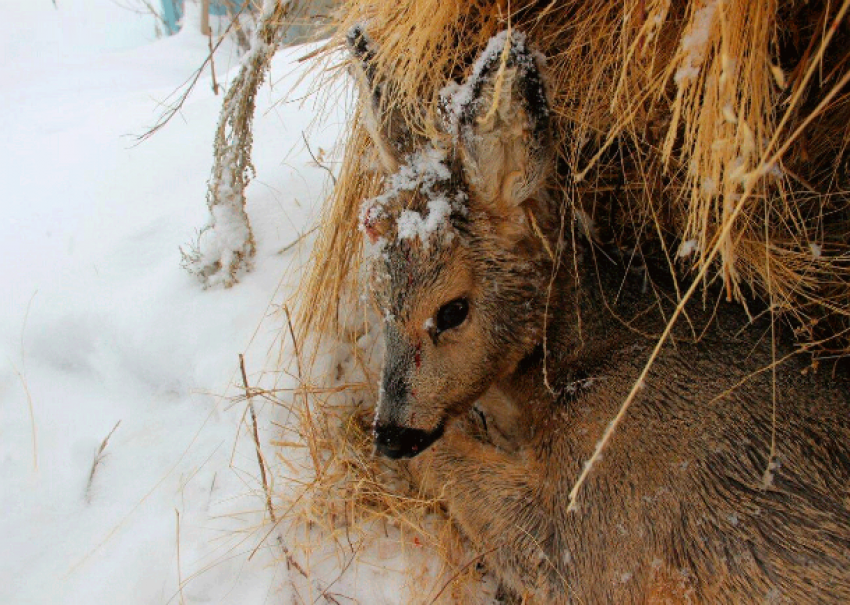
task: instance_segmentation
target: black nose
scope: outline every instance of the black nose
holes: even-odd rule
[[[376,425],[374,433],[377,450],[382,454],[393,459],[414,457],[426,449],[442,436],[444,428],[442,422],[435,430],[431,431],[404,427],[397,425]]]

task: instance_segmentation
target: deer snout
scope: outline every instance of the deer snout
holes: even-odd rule
[[[410,428],[394,424],[376,424],[374,430],[375,441],[378,452],[392,459],[413,458],[426,449],[441,437],[444,431],[444,426],[442,422],[436,429],[430,431],[414,428]]]

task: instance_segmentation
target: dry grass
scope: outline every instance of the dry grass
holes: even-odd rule
[[[850,169],[846,150],[850,137],[850,96],[846,80],[850,59],[847,2],[777,2],[660,0],[535,2],[443,2],[439,0],[405,0],[394,3],[352,0],[343,3],[329,51],[341,47],[343,34],[356,23],[365,23],[378,46],[377,69],[397,83],[389,102],[403,113],[416,133],[433,136],[435,97],[450,77],[461,81],[469,64],[493,34],[510,26],[524,31],[549,60],[548,73],[559,153],[558,168],[566,204],[591,216],[602,239],[666,265],[679,282],[703,272],[705,285],[720,283],[728,298],[746,305],[756,297],[768,302],[776,313],[792,319],[802,341],[818,342],[823,351],[846,351],[850,314]],[[363,131],[355,125],[350,128],[340,181],[327,205],[313,269],[303,289],[303,332],[334,333],[341,294],[355,289],[360,243],[356,217],[361,200],[373,194],[381,181],[361,159],[373,151]],[[685,241],[694,253],[677,260],[676,252]]]
[[[794,2],[730,0],[567,0],[562,2],[403,0],[346,0],[336,16],[335,33],[315,65],[331,76],[344,77],[343,37],[354,24],[364,23],[378,47],[377,70],[397,83],[387,101],[404,114],[413,131],[424,137],[437,136],[434,115],[438,92],[449,79],[463,80],[468,67],[492,35],[510,26],[523,31],[546,56],[558,158],[558,173],[567,209],[591,217],[599,240],[632,252],[644,262],[668,268],[681,311],[685,299],[712,288],[748,307],[758,298],[772,315],[790,320],[801,343],[825,355],[850,352],[850,102],[850,29],[846,15],[850,2]],[[370,430],[377,378],[369,323],[359,307],[361,237],[357,227],[361,200],[378,194],[383,179],[371,168],[375,150],[355,116],[351,118],[336,186],[323,211],[320,235],[300,295],[296,336],[345,351],[323,376],[309,371],[316,359],[299,347],[299,387],[295,392],[266,394],[293,417],[277,445],[298,489],[290,490],[277,514],[291,522],[303,539],[294,548],[308,558],[328,537],[336,544],[339,569],[361,554],[361,546],[390,535],[398,548],[427,548],[445,562],[437,577],[454,578],[446,592],[431,573],[427,595],[465,603],[475,591],[473,557],[438,504],[420,497],[401,467],[374,455]]]
[[[275,507],[269,514],[276,528],[286,528],[287,555],[312,583],[310,590],[330,603],[347,594],[334,587],[351,565],[385,567],[385,574],[396,568],[395,580],[410,595],[409,603],[481,602],[483,592],[477,552],[473,552],[437,501],[421,495],[403,465],[375,455],[371,431],[378,371],[377,331],[366,328],[368,322],[347,317],[341,337],[327,341],[314,361],[302,356],[307,346],[296,339],[287,316],[287,351],[292,369],[281,374],[298,385],[292,390],[246,389],[246,398],[264,399],[282,408],[279,438],[274,442],[276,465],[281,471],[272,485]],[[363,316],[363,309],[350,314],[354,317]]]

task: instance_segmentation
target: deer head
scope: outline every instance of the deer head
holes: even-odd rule
[[[356,27],[347,37],[363,103],[361,113],[385,175],[386,188],[380,196],[364,201],[360,221],[369,250],[372,293],[384,316],[385,357],[374,429],[378,451],[392,458],[415,456],[440,437],[449,419],[465,412],[493,383],[514,370],[542,339],[552,243],[543,234],[556,232],[557,210],[547,191],[553,158],[546,93],[538,59],[527,47],[523,34],[505,32],[493,38],[475,63],[465,84],[448,83],[440,100],[444,136],[425,141],[410,133],[400,115],[389,108],[394,82],[379,78],[374,61],[379,51],[362,30]]]

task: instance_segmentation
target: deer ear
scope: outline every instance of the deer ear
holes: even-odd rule
[[[464,170],[477,204],[490,215],[511,222],[516,226],[525,225],[526,202],[540,199],[552,169],[554,152],[550,130],[550,113],[542,76],[535,55],[527,48],[524,33],[505,31],[493,38],[478,59],[468,80],[455,94],[454,106],[459,150]]]
[[[381,166],[385,174],[392,174],[396,172],[404,156],[411,150],[413,143],[411,134],[400,111],[389,108],[394,101],[393,86],[391,82],[381,79],[376,65],[377,47],[359,25],[351,29],[346,38],[348,47],[352,56],[351,71],[357,81],[361,103],[361,116],[365,126],[377,150]]]

